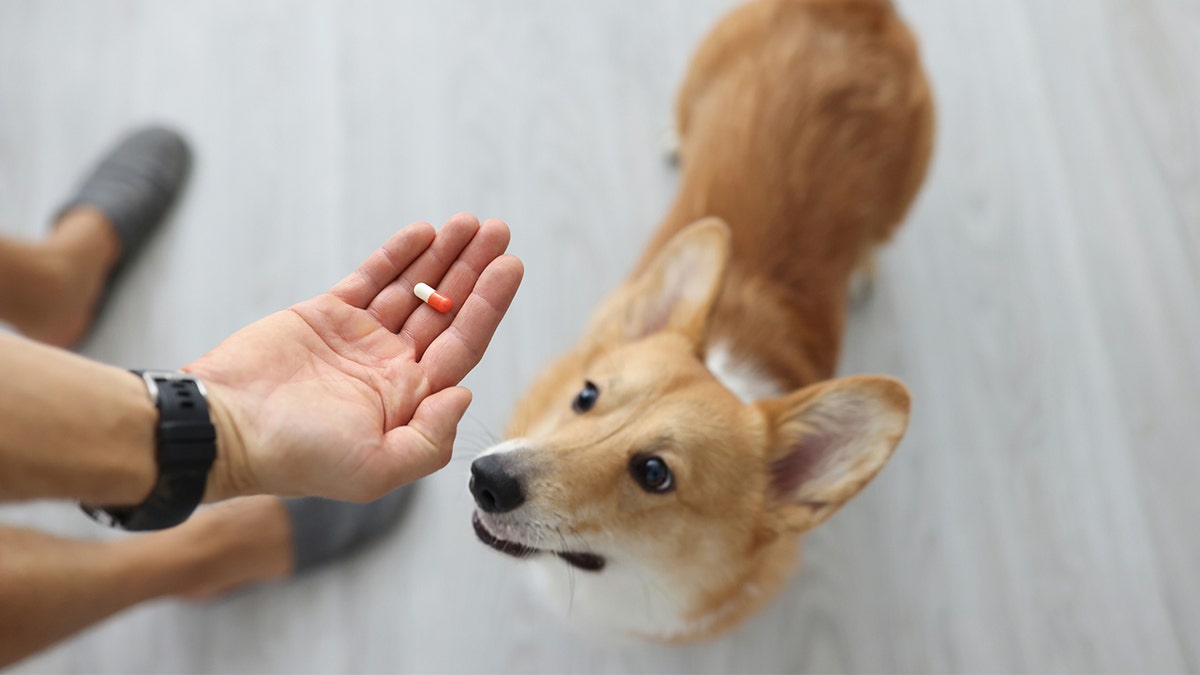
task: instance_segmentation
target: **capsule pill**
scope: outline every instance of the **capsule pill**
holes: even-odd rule
[[[452,304],[451,300],[447,297],[439,293],[426,283],[418,283],[413,289],[416,296],[439,312],[444,313],[450,311]]]

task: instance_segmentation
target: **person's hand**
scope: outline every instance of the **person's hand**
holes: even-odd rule
[[[209,478],[206,501],[257,493],[369,501],[445,466],[450,459],[456,428],[472,398],[469,391],[456,385],[477,364],[515,294],[523,274],[521,261],[505,253],[510,233],[505,223],[493,219],[480,224],[472,215],[455,215],[437,232],[426,222],[404,227],[349,276],[326,293],[248,325],[185,369],[205,382],[218,435],[218,457]],[[416,298],[411,290],[419,282],[428,283],[455,303],[449,314],[439,313]]]

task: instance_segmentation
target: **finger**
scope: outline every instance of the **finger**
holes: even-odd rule
[[[431,308],[423,310],[419,308],[412,313],[398,332],[412,347],[418,359],[432,341],[452,324],[482,273],[490,263],[504,253],[510,241],[510,231],[506,224],[496,219],[489,219],[483,223],[475,236],[440,281],[431,281],[426,283],[436,283],[438,292],[450,298],[454,304],[450,312],[442,313]]]
[[[353,272],[330,290],[332,294],[348,304],[361,309],[366,308],[377,295],[434,242],[435,232],[430,223],[418,222],[404,227],[396,233]]]
[[[497,327],[511,303],[523,276],[523,265],[519,259],[511,255],[504,255],[492,262],[484,271],[452,324],[433,341],[420,360],[432,391],[457,384],[479,362]]]
[[[367,309],[389,330],[395,333],[418,306],[424,304],[412,292],[413,287],[422,281],[434,286],[438,282],[471,241],[479,229],[479,222],[473,215],[463,213],[453,216],[439,229],[431,245],[375,297]]]
[[[457,428],[472,399],[471,391],[461,387],[450,387],[425,398],[418,407],[408,424],[389,431],[385,436],[384,452],[380,456],[382,465],[377,468],[377,475],[388,476],[387,485],[381,486],[381,494],[396,487],[422,478],[444,467],[451,459]]]

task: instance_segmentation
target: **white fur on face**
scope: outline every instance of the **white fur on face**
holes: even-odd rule
[[[572,569],[563,562],[543,554],[530,562],[533,568],[532,581],[535,588],[552,609],[570,623],[589,633],[598,633],[611,639],[634,638],[668,641],[701,634],[761,592],[756,585],[750,584],[723,606],[700,618],[686,619],[688,599],[686,589],[676,589],[671,584],[679,582],[669,570],[661,571],[649,565],[610,563],[602,573],[596,574]]]
[[[532,586],[551,608],[571,623],[589,632],[596,632],[613,637],[633,635],[666,637],[686,632],[692,628],[691,622],[683,620],[683,598],[669,588],[670,578],[664,579],[650,567],[628,560],[614,559],[606,555],[607,563],[603,571],[595,572],[576,569],[550,553],[539,553],[529,560],[512,562],[530,567]],[[500,523],[483,513],[487,526],[498,536],[516,539],[527,545],[552,547],[556,542],[540,541],[540,537],[532,537],[521,528],[523,536],[514,536],[514,532],[502,524],[512,517],[524,522],[533,518],[527,503],[512,514],[505,514]],[[485,451],[480,456],[512,452],[528,446],[528,439],[518,438],[503,442]]]
[[[697,628],[696,622],[684,619],[685,598],[671,587],[673,580],[651,567],[626,560],[609,560],[604,570],[598,573],[578,570],[551,556],[542,555],[531,561],[533,585],[554,611],[578,628],[588,633],[598,633],[610,638],[624,638],[635,637],[665,639],[689,633]]]
[[[523,438],[514,438],[502,442],[487,449],[479,454],[478,457],[501,453],[510,452],[525,447],[528,443],[527,439]]]
[[[713,614],[698,620],[687,618],[690,598],[686,588],[678,588],[679,578],[671,572],[609,551],[599,550],[607,559],[607,565],[601,572],[593,572],[576,569],[549,553],[538,554],[530,560],[513,563],[529,566],[534,587],[554,611],[579,628],[613,637],[631,636],[667,640],[701,632],[746,601],[745,594],[755,595],[758,590],[752,587]],[[706,365],[719,382],[745,403],[786,394],[764,370],[749,360],[735,356],[727,343],[715,345],[707,351]],[[528,447],[529,438],[518,438],[503,442],[487,450],[484,454],[502,453]]]

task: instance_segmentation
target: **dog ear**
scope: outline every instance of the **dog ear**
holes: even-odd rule
[[[882,468],[903,436],[909,419],[910,399],[907,389],[895,379],[876,376],[853,376],[815,384],[785,397],[759,403],[773,430],[774,443],[767,458],[772,510],[780,519],[774,524],[779,531],[801,532],[816,527],[862,489]]]
[[[720,218],[708,217],[687,226],[674,235],[640,272],[608,298],[594,316],[586,333],[596,342],[631,341],[668,329],[681,332],[698,345],[703,337],[724,276],[729,256],[730,235],[728,226]]]

